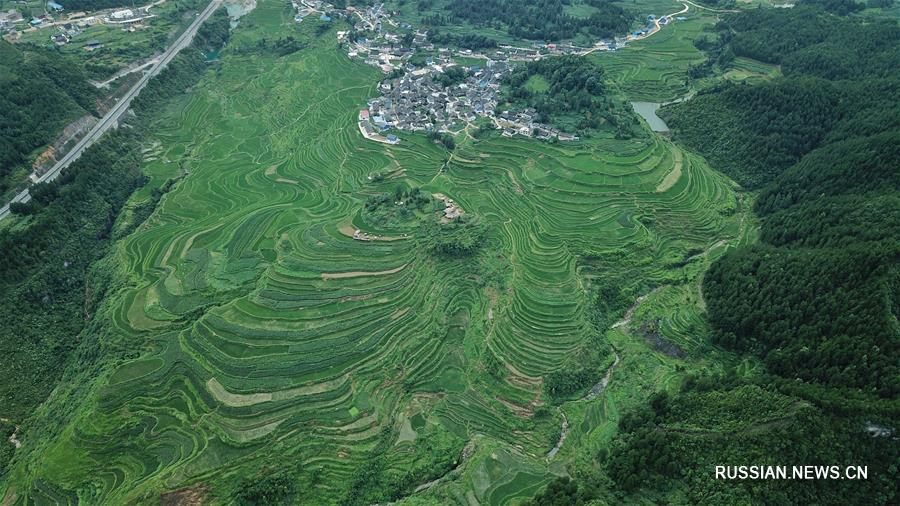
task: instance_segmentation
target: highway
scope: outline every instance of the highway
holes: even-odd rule
[[[82,152],[90,146],[110,128],[116,126],[120,117],[127,111],[133,98],[137,96],[150,79],[159,73],[178,53],[182,49],[189,45],[200,26],[217,9],[223,0],[212,0],[208,6],[199,14],[191,24],[169,47],[159,58],[157,62],[101,119],[86,136],[82,139],[49,170],[37,179],[37,183],[52,181],[70,164],[80,156]],[[10,203],[19,202],[25,203],[31,199],[27,188],[12,198]],[[9,203],[0,208],[0,221],[10,214]]]

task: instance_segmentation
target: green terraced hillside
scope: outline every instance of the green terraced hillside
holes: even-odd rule
[[[366,504],[404,498],[407,502],[507,504],[532,495],[573,462],[592,454],[612,437],[620,408],[642,401],[651,390],[679,381],[680,363],[717,368],[706,334],[699,280],[708,263],[730,247],[755,237],[744,197],[726,177],[711,170],[701,158],[649,133],[626,141],[600,136],[567,145],[520,139],[459,137],[452,153],[421,135],[403,134],[395,147],[364,140],[357,127],[357,111],[377,92],[378,70],[349,60],[336,45],[333,31],[317,36],[312,23],[298,30],[288,3],[264,0],[240,23],[221,57],[221,68],[173,103],[147,143],[144,170],[152,182],[132,199],[139,202],[167,180],[179,178],[146,223],[120,241],[104,264],[118,281],[93,320],[90,343],[99,355],[59,388],[40,409],[6,480],[4,504],[82,503],[87,504],[152,504],[196,495],[213,504],[227,503],[267,477],[287,476],[296,483],[296,502],[308,504]],[[363,210],[367,198],[402,185],[448,196],[485,227],[478,251],[462,259],[436,254],[429,244],[431,221],[375,229]],[[561,399],[550,399],[543,384],[548,374],[585,366],[592,385],[612,371],[608,389],[586,400],[579,399],[591,385]],[[256,41],[290,35],[301,38],[307,47],[283,58],[255,50]],[[648,321],[686,354],[680,359],[658,352],[638,330]],[[669,71],[655,68],[651,51],[635,48],[643,57],[626,70],[656,79]],[[611,285],[629,302],[604,312],[596,299]],[[681,93],[679,82],[666,78],[645,96],[668,98]],[[564,419],[568,426],[561,447],[554,452]],[[377,240],[354,240],[356,229]]]

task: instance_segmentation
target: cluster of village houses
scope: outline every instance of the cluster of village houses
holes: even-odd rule
[[[440,79],[445,70],[458,65],[448,58],[430,59],[419,68],[407,62],[405,74],[398,78],[383,81],[380,85],[381,96],[368,100],[368,109],[361,114],[369,119],[368,129],[377,133],[395,128],[402,131],[455,132],[466,126],[471,125],[480,117],[488,119],[507,136],[520,135],[545,139],[576,140],[576,136],[558,131],[550,126],[535,121],[536,111],[529,109],[519,111],[497,110],[503,101],[500,95],[501,82],[512,70],[512,64],[488,59],[484,67],[478,66],[461,67],[465,73],[465,80],[445,87]]]
[[[89,13],[83,11],[67,12],[62,4],[50,0],[46,5],[46,11],[26,21],[18,10],[12,9],[0,13],[0,31],[9,42],[18,42],[22,34],[50,28],[49,40],[59,46],[67,45],[74,37],[81,35],[86,28],[98,24],[115,25],[127,32],[133,32],[144,27],[143,22],[156,16],[149,10],[163,1],[131,9],[116,8]],[[99,40],[89,40],[84,45],[85,51],[93,51],[103,46]]]
[[[518,135],[543,139],[578,140],[576,136],[535,121],[535,111],[528,109],[517,111],[499,110],[501,82],[517,62],[535,61],[547,56],[569,54],[582,55],[597,51],[614,51],[630,41],[644,38],[671,20],[664,17],[657,20],[651,15],[647,21],[647,26],[611,40],[602,40],[588,48],[568,44],[536,43],[529,47],[502,45],[485,52],[437,47],[428,42],[426,30],[413,31],[410,25],[393,21],[389,12],[380,3],[364,8],[336,9],[333,5],[321,0],[293,0],[297,23],[314,14],[324,21],[330,21],[333,15],[353,21],[355,34],[365,34],[353,40],[348,39],[349,32],[338,32],[338,39],[347,49],[348,56],[377,67],[387,74],[403,73],[400,77],[386,80],[380,84],[381,96],[369,100],[367,109],[361,110],[358,117],[359,129],[366,138],[380,142],[393,144],[399,142],[397,136],[388,132],[394,129],[401,131],[456,132],[482,117],[487,119],[506,136]],[[484,66],[465,66],[466,77],[463,82],[444,87],[439,76],[447,69],[457,65],[456,58],[484,60]],[[410,61],[418,49],[429,56],[422,64],[416,65]],[[390,27],[400,29],[413,35],[412,44],[403,45],[404,38]]]

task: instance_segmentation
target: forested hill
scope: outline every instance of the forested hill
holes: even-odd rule
[[[729,85],[708,92],[665,112],[679,139],[706,155],[712,163],[743,183],[763,188],[756,208],[762,219],[762,243],[727,256],[712,267],[704,284],[711,322],[718,328],[720,342],[735,349],[758,352],[774,372],[822,384],[863,389],[886,398],[900,394],[900,373],[896,358],[900,349],[900,328],[896,322],[899,248],[896,225],[900,217],[897,199],[900,188],[900,74],[900,29],[896,22],[833,16],[818,8],[809,6],[787,11],[762,10],[733,15],[720,24],[720,43],[736,54],[783,65],[784,77],[762,86]]]
[[[568,14],[565,8],[572,3],[568,0],[542,0],[527,2],[519,0],[453,0],[449,2],[436,2],[432,0],[420,1],[418,8],[422,11],[436,10],[422,18],[424,22],[432,27],[463,23],[476,27],[484,27],[504,30],[511,36],[523,39],[550,41],[568,40],[580,35],[596,38],[609,38],[627,33],[634,16],[609,0],[583,0],[592,13],[585,17],[578,17]]]
[[[33,151],[55,139],[67,123],[95,109],[96,89],[89,84],[79,66],[71,64],[55,52],[35,49],[24,51],[0,39],[0,192],[6,191],[13,182],[8,181],[8,176],[17,169],[27,172],[29,156]]]
[[[759,193],[754,207],[761,220],[760,243],[735,250],[716,261],[704,277],[703,292],[715,342],[730,350],[759,357],[766,367],[765,373],[747,375],[728,368],[721,373],[690,377],[676,394],[658,393],[644,408],[625,413],[609,450],[598,453],[596,471],[554,483],[536,497],[532,504],[584,504],[599,498],[610,503],[767,504],[894,504],[898,501],[897,434],[900,417],[900,324],[900,66],[900,34],[896,22],[838,16],[807,4],[793,9],[753,10],[725,17],[711,56],[727,52],[781,65],[784,75],[765,85],[723,85],[662,111],[678,141],[705,155],[712,165]],[[713,480],[714,465],[800,464],[868,465],[868,480]]]
[[[585,57],[569,56],[543,59],[518,66],[504,81],[504,94],[507,102],[501,105],[512,109],[533,108],[537,111],[537,121],[551,124],[566,132],[577,132],[582,136],[590,135],[592,131],[603,128],[613,131],[620,138],[628,138],[640,134],[641,130],[633,113],[612,98],[608,92],[604,70]]]
[[[895,20],[840,18],[815,7],[805,6],[784,11],[772,9],[739,13],[726,18],[719,26],[719,46],[713,50],[781,65],[785,77],[760,86],[726,84],[700,94],[693,101],[663,109],[660,114],[673,126],[680,141],[703,152],[714,165],[748,188],[760,188],[813,149],[851,137],[900,128],[900,79],[896,63],[900,60],[900,27]]]

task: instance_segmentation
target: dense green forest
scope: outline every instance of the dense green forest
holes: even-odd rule
[[[717,40],[700,42],[713,58],[726,53],[781,65],[784,76],[759,85],[724,84],[701,92],[695,98],[663,109],[661,114],[674,129],[675,138],[700,153],[747,188],[759,190],[754,209],[761,219],[760,242],[728,253],[712,265],[702,284],[714,341],[727,349],[760,357],[767,370],[748,377],[732,370],[713,376],[690,377],[677,393],[658,393],[648,405],[624,415],[610,449],[599,452],[593,466],[549,485],[531,504],[586,504],[592,500],[732,504],[889,504],[897,501],[897,445],[882,429],[895,433],[900,389],[900,327],[896,318],[900,311],[900,122],[900,32],[896,21],[835,16],[856,9],[841,9],[838,2],[808,2],[791,10],[759,9],[726,16],[717,26]],[[795,464],[868,465],[868,481],[712,480],[715,465]]]
[[[787,12],[771,9],[733,14],[718,24],[718,41],[702,48],[718,54],[726,53],[780,65],[785,77],[759,86],[725,84],[702,92],[693,100],[663,109],[659,114],[675,127],[680,141],[703,152],[714,165],[748,188],[760,188],[812,150],[830,143],[857,136],[900,129],[900,80],[896,62],[900,60],[900,27],[894,19],[844,18],[831,15],[815,7],[802,5]]]
[[[898,255],[897,224],[900,214],[896,199],[900,184],[900,73],[900,29],[895,21],[866,21],[850,17],[840,18],[810,5],[775,16],[767,10],[735,14],[719,24],[719,45],[725,45],[737,55],[782,64],[785,76],[763,86],[729,85],[707,91],[662,113],[675,128],[677,138],[706,155],[716,165],[747,186],[762,189],[755,209],[762,219],[761,244],[730,254],[712,266],[704,282],[710,319],[717,330],[717,340],[728,348],[760,354],[774,373],[828,385],[857,387],[887,398],[900,394],[900,369],[895,359],[900,348],[897,318]]]
[[[645,501],[667,504],[891,504],[896,494],[896,449],[882,437],[873,437],[866,430],[864,417],[836,417],[826,409],[785,394],[766,384],[766,378],[750,384],[725,376],[688,377],[681,391],[673,395],[659,393],[647,405],[625,414],[609,449],[601,451],[596,460],[606,472],[575,474],[575,480],[561,479],[551,484],[531,501],[531,505],[584,505],[596,500],[612,504]],[[714,470],[716,465],[867,465],[868,480],[714,480]]]
[[[28,165],[32,151],[53,141],[65,125],[80,116],[94,110],[97,96],[96,89],[90,85],[80,68],[53,51],[34,49],[23,50],[0,39],[0,194],[15,184],[7,178],[13,172],[24,167],[31,169]]]
[[[621,137],[629,137],[638,131],[634,116],[614,101],[607,92],[604,82],[604,70],[585,57],[564,56],[556,58],[543,59],[518,66],[504,81],[506,99],[513,108],[534,108],[537,112],[537,121],[552,124],[565,131],[577,131],[583,134],[606,125],[610,127]]]
[[[437,28],[432,28],[428,34],[428,39],[431,43],[441,45],[450,45],[475,50],[497,47],[497,41],[489,37],[478,34],[455,34],[448,31],[443,31]]]
[[[551,41],[568,40],[580,35],[596,38],[609,38],[627,33],[633,17],[630,13],[608,0],[584,0],[595,11],[587,17],[578,17],[567,14],[564,8],[571,4],[571,0],[540,0],[529,2],[524,2],[517,0],[455,0],[445,5],[443,11],[428,15],[423,17],[423,22],[430,26],[440,26],[456,24],[464,22],[476,27],[487,27],[505,31],[511,36],[524,39]],[[420,2],[419,9],[431,8],[431,2]]]
[[[53,182],[32,187],[32,202],[13,206],[13,212],[26,217],[21,226],[10,227],[0,233],[0,293],[5,294],[0,300],[0,373],[5,379],[0,387],[3,417],[21,421],[48,395],[79,342],[80,336],[105,293],[110,272],[96,262],[105,256],[117,235],[114,228],[118,213],[133,191],[147,182],[140,170],[142,140],[145,136],[155,108],[197,81],[209,67],[201,51],[220,46],[228,36],[228,17],[222,8],[200,29],[192,47],[182,51],[158,77],[152,80],[132,104],[138,118],[129,121],[129,126],[106,134],[104,138],[87,150]],[[95,348],[93,357],[77,357],[78,363],[88,363],[103,352]],[[146,218],[152,212],[152,207],[136,214],[136,219]],[[3,454],[0,468],[2,472],[10,455]],[[141,223],[133,222],[122,230],[131,230]]]

